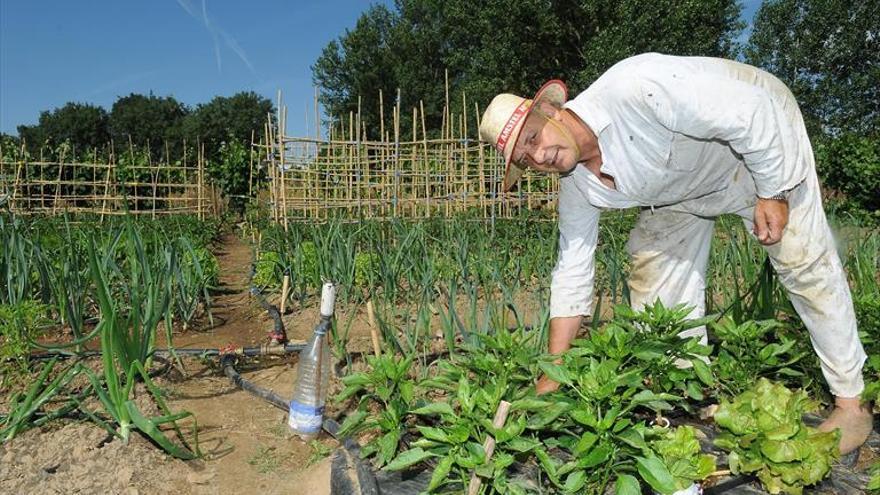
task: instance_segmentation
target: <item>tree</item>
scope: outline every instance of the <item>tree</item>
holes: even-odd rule
[[[251,133],[255,131],[255,141],[262,138],[264,125],[268,116],[275,110],[271,101],[253,92],[240,92],[230,97],[215,96],[208,104],[199,104],[193,112],[186,117],[183,124],[184,134],[191,143],[200,142],[204,144],[209,159],[218,159],[221,143],[234,140],[250,147]]]
[[[370,129],[374,137],[378,135],[377,131],[380,127],[379,90],[383,90],[383,98],[386,103],[386,110],[390,110],[397,83],[394,73],[393,61],[395,50],[392,38],[392,30],[398,17],[382,5],[373,5],[359,18],[355,28],[348,31],[337,40],[331,41],[322,51],[321,55],[312,67],[314,83],[326,89],[321,94],[320,100],[332,119],[348,118],[350,113],[360,112],[362,125]]]
[[[179,155],[181,148],[183,120],[189,112],[186,106],[172,97],[157,97],[152,94],[146,95],[132,93],[115,101],[109,115],[109,132],[116,145],[126,147],[130,139],[134,145],[140,147],[149,144],[152,155],[157,159],[165,154],[166,141],[173,150],[172,156]]]
[[[253,131],[255,140],[259,141],[262,137],[264,125],[269,114],[274,110],[271,101],[252,92],[241,92],[229,97],[216,97],[206,104],[199,105],[185,120],[184,127],[190,143],[200,142],[204,144],[208,162],[207,167],[208,174],[219,184],[223,193],[230,198],[230,206],[239,213],[243,210],[244,202],[241,197],[247,195],[250,162],[248,153]]]
[[[30,152],[35,156],[39,155],[41,147],[48,146],[49,155],[55,155],[51,150],[66,142],[78,153],[96,148],[101,148],[109,142],[108,121],[108,115],[104,109],[94,105],[69,102],[62,107],[49,111],[43,111],[40,115],[38,124],[34,126],[20,125],[18,129],[19,136],[24,140]]]
[[[825,133],[833,135],[850,132],[876,135],[880,130],[880,16],[877,11],[880,6],[876,1],[842,0],[770,0],[764,2],[755,17],[754,28],[745,51],[746,60],[773,73],[791,88],[801,106],[811,135],[815,138]]]

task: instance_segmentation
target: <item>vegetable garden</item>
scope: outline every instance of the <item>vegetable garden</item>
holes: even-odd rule
[[[639,312],[628,309],[624,241],[636,217],[627,211],[602,216],[594,316],[561,362],[546,354],[548,284],[556,250],[555,225],[539,215],[490,221],[464,216],[447,219],[340,222],[280,226],[251,216],[237,234],[259,240],[252,245],[254,288],[278,303],[287,278],[284,305],[292,310],[286,322],[311,314],[323,279],[339,283],[339,312],[330,333],[338,373],[328,417],[342,423],[335,436],[357,440],[359,455],[380,481],[399,471],[423,475],[416,491],[463,492],[474,477],[482,482],[482,493],[671,493],[697,482],[710,486],[734,480],[752,481],[771,493],[798,493],[839,471],[849,476],[841,486],[863,488],[878,481],[872,447],[864,447],[861,461],[840,467],[834,433],[818,433],[801,418],[829,399],[805,330],[791,309],[760,250],[735,218],[720,218],[710,264],[707,318],[687,321],[688,308],[655,305]],[[194,366],[183,345],[177,353],[177,335],[212,327],[212,302],[221,269],[210,249],[216,249],[220,223],[176,215],[151,221],[122,216],[103,223],[86,216],[26,218],[5,214],[0,222],[2,234],[3,388],[9,391],[0,420],[4,442],[69,421],[89,422],[124,442],[138,435],[176,459],[209,458],[200,447],[198,416],[169,406],[162,373]],[[880,233],[848,224],[840,217],[841,254],[849,275],[868,355],[866,398],[876,399],[880,389],[880,303],[877,274],[880,257]],[[678,332],[704,323],[710,328],[710,346],[679,339]],[[534,379],[543,372],[563,385],[554,394],[535,396]],[[503,425],[493,425],[492,418],[503,403],[508,410]],[[701,410],[720,403],[713,419],[700,420]],[[483,447],[486,437],[494,438],[494,452]]]
[[[593,309],[571,350],[560,357],[547,354],[549,285],[557,250],[553,180],[532,176],[517,194],[497,195],[494,152],[444,130],[445,139],[386,143],[361,142],[351,135],[337,141],[297,140],[281,135],[254,148],[225,154],[223,165],[249,163],[248,189],[254,194],[238,223],[202,210],[203,177],[199,171],[196,215],[107,215],[106,208],[71,213],[59,199],[82,188],[58,180],[55,197],[27,198],[37,189],[21,159],[6,177],[18,206],[48,203],[54,216],[7,208],[0,216],[0,388],[0,446],[8,473],[0,482],[35,488],[72,460],[54,457],[36,471],[17,457],[73,425],[107,435],[98,445],[167,455],[168,486],[142,470],[104,488],[200,492],[224,484],[240,491],[273,475],[280,493],[293,486],[332,493],[690,493],[699,486],[712,493],[849,493],[880,488],[880,439],[874,434],[858,454],[839,459],[836,432],[822,433],[814,428],[830,398],[806,331],[776,279],[763,250],[735,217],[719,217],[709,263],[705,319],[688,319],[690,308],[655,304],[634,311],[628,304],[626,239],[638,212],[603,212],[600,227]],[[325,281],[334,281],[339,294],[329,336],[335,367],[322,439],[305,444],[289,432],[282,415],[295,375],[296,354],[317,321],[318,296]],[[830,212],[867,353],[865,400],[880,400],[880,231],[858,218]],[[562,385],[553,393],[536,396],[534,382],[542,373]],[[704,325],[709,329],[709,345],[679,337],[680,332]],[[232,423],[254,434],[229,431]],[[101,202],[87,190],[93,209]]]

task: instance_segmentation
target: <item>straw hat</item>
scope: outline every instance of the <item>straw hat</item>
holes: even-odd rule
[[[567,86],[560,80],[551,80],[543,85],[538,91],[533,99],[529,100],[512,94],[504,93],[497,95],[492,101],[483,114],[480,125],[480,135],[483,140],[494,145],[504,158],[506,170],[503,185],[503,191],[509,191],[523,173],[525,167],[519,164],[512,163],[513,150],[525,121],[533,107],[538,106],[543,102],[548,102],[558,107],[562,106],[567,99]]]

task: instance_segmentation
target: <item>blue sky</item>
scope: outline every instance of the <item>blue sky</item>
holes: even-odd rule
[[[313,118],[306,124],[306,112],[313,115],[313,89],[310,68],[326,44],[354,26],[358,16],[373,3],[393,4],[393,0],[333,0],[313,1],[255,0],[251,2],[207,0],[81,0],[1,0],[0,5],[0,131],[16,135],[16,125],[37,123],[40,111],[53,109],[71,101],[100,105],[109,110],[115,100],[132,92],[173,97],[189,105],[206,102],[216,95],[228,96],[248,89],[275,100],[279,88],[288,107],[288,132],[295,134],[313,133]],[[744,18],[751,19],[761,0],[745,0]]]

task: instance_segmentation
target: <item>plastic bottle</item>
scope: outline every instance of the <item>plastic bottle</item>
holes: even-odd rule
[[[331,283],[325,283],[322,289],[321,308],[321,320],[315,328],[313,335],[304,349],[300,352],[297,378],[293,397],[289,405],[288,426],[305,441],[311,440],[317,437],[322,427],[324,407],[331,369],[330,351],[326,336],[334,310],[335,298],[335,286]]]

